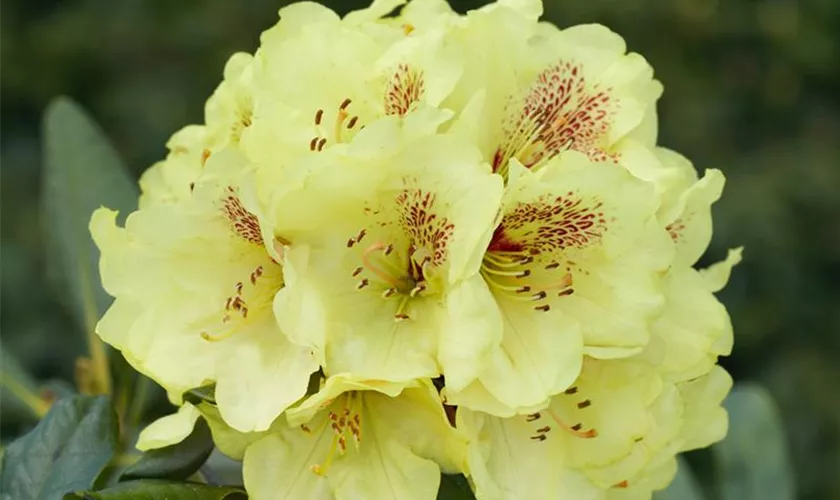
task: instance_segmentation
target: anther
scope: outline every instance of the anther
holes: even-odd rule
[[[544,299],[547,297],[547,293],[544,291],[540,291],[537,293],[532,295],[533,300],[535,300],[535,301]]]
[[[324,113],[324,109],[318,109],[315,116],[315,123],[316,125],[320,125]]]
[[[538,431],[536,432],[542,433],[546,433],[550,431],[550,427],[549,426],[545,426],[536,430]]]
[[[382,298],[386,299],[394,295],[398,291],[394,288],[387,288],[382,294]]]
[[[541,416],[539,412],[531,414],[530,414],[526,416],[526,420],[527,422],[531,422],[539,419]]]
[[[349,98],[346,98],[341,104],[339,107],[339,110],[345,110],[352,102],[353,101]]]
[[[363,271],[363,267],[358,267],[353,271],[352,276],[352,277],[356,277]]]
[[[311,151],[315,151],[317,147],[317,144],[319,139],[317,136],[313,138],[310,143],[310,149]]]
[[[346,243],[347,248],[352,248],[356,243],[357,242],[356,239],[351,237],[351,238],[348,239],[347,244]]]
[[[583,409],[588,407],[592,404],[590,400],[587,399],[576,404],[579,409]]]
[[[353,128],[356,124],[359,118],[358,116],[353,116],[350,120],[347,125],[347,128],[348,130]]]
[[[359,283],[356,288],[359,290],[360,290],[366,287],[369,283],[368,279],[364,278]]]
[[[531,287],[526,285],[521,287],[516,290],[516,293],[526,293],[531,291]]]
[[[415,297],[420,293],[426,289],[426,285],[422,283],[420,283],[412,289],[409,293],[410,297]]]
[[[301,430],[302,430],[307,433],[311,433],[311,429],[305,424],[301,424],[300,426]]]
[[[542,442],[546,440],[548,438],[543,434],[537,434],[539,435],[530,436],[530,439],[535,440]]]
[[[406,313],[401,312],[399,313],[394,314],[394,318],[396,322],[400,322],[410,318],[410,316]]]
[[[556,262],[554,262],[545,266],[545,269],[548,270],[557,268],[560,264]]]
[[[383,255],[387,256],[388,255],[393,251],[393,246],[392,244],[388,244],[383,251]]]
[[[355,238],[356,242],[361,242],[363,238],[364,238],[366,234],[366,230],[364,229],[362,229]]]
[[[533,309],[538,310],[544,312],[548,312],[550,309],[550,305],[546,304],[542,305],[533,307],[535,308]]]
[[[321,151],[323,148],[327,140],[325,139],[327,138],[321,138],[317,146],[317,151]]]
[[[516,277],[518,278],[522,278],[527,277],[531,275],[531,271],[528,269],[527,269],[517,273]]]
[[[573,387],[570,387],[564,391],[564,394],[571,395],[575,394],[578,392],[578,388],[575,386],[571,386]]]

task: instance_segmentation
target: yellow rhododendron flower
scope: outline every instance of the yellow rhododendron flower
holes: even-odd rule
[[[276,425],[270,434],[247,448],[244,460],[245,486],[255,499],[326,499],[342,498],[431,500],[436,498],[441,471],[454,472],[460,470],[465,459],[465,440],[449,425],[435,387],[428,381],[418,381],[405,384],[371,381],[344,375],[328,377],[320,391],[286,413],[289,426]]]
[[[134,366],[174,393],[215,382],[217,401],[224,420],[241,431],[264,430],[288,406],[304,395],[309,376],[318,366],[307,349],[291,344],[279,329],[271,310],[274,296],[283,286],[283,270],[277,249],[283,246],[271,237],[266,239],[258,218],[244,206],[238,190],[238,173],[242,164],[238,155],[230,151],[212,155],[190,198],[179,203],[149,205],[128,216],[125,229],[115,226],[115,213],[103,208],[95,212],[90,228],[102,254],[100,266],[104,287],[116,300],[97,326],[97,334],[124,354]]]
[[[512,408],[525,408],[542,404],[551,396],[564,390],[577,377],[584,352],[597,357],[617,357],[635,354],[648,342],[649,325],[663,304],[659,275],[669,263],[673,246],[655,218],[657,206],[653,188],[612,164],[594,162],[578,152],[570,152],[554,159],[536,171],[523,168],[514,158],[500,219],[482,261],[481,272],[503,317],[505,331],[501,348],[494,353],[477,380],[486,390]],[[460,387],[446,382],[450,402],[488,411],[475,396],[482,392],[469,388],[459,395]]]
[[[726,413],[719,405],[732,385],[729,376],[720,367],[696,380],[674,384],[664,380],[653,365],[641,360],[600,360],[588,359],[578,380],[563,394],[552,399],[549,406],[533,413],[502,418],[462,408],[457,413],[458,426],[470,439],[468,458],[470,477],[479,498],[493,499],[546,498],[650,498],[651,491],[666,487],[675,472],[674,454],[710,444],[722,438],[726,429]]]
[[[657,145],[656,103],[663,89],[643,56],[628,52],[622,37],[597,24],[560,29],[539,20],[543,10],[540,0],[502,0],[460,16],[443,0],[378,0],[343,17],[311,1],[280,8],[278,23],[263,33],[255,54],[235,54],[226,64],[223,81],[207,102],[203,124],[188,126],[171,136],[168,156],[142,175],[140,208],[119,228],[114,212],[100,208],[90,220],[105,288],[116,299],[96,330],[136,368],[165,387],[180,410],[151,424],[139,437],[138,449],[154,449],[180,442],[204,418],[219,449],[244,463],[245,485],[252,499],[435,499],[442,473],[465,474],[479,499],[646,499],[673,479],[678,453],[718,441],[726,433],[726,412],[719,406],[732,381],[716,361],[732,349],[732,326],[716,295],[741,257],[740,248],[706,269],[695,269],[712,236],[711,206],[723,192],[724,174],[712,168],[700,178],[688,160]],[[183,400],[185,392],[213,384],[214,398],[195,405]]]
[[[309,182],[308,200],[299,199],[302,212],[322,210],[346,191],[362,194],[357,205],[332,214],[332,223],[327,225],[333,238],[316,247],[305,258],[309,270],[297,273],[278,296],[275,314],[294,340],[319,352],[326,374],[346,372],[372,379],[400,381],[421,377],[436,377],[442,372],[450,378],[479,369],[483,352],[501,340],[501,321],[494,309],[490,292],[479,274],[482,248],[487,244],[502,193],[502,181],[481,163],[476,150],[450,136],[436,135],[409,141],[395,155],[358,161],[338,150],[326,150],[313,159],[313,170],[322,170],[331,182]],[[321,304],[320,308],[301,307],[302,303]],[[315,296],[308,301],[300,297],[308,292]],[[291,254],[290,266],[295,266],[295,254]]]
[[[652,146],[656,136],[655,103],[661,93],[661,85],[652,78],[652,69],[639,54],[626,54],[626,47],[622,38],[600,25],[585,25],[559,30],[551,25],[539,22],[530,13],[541,11],[523,1],[502,3],[496,8],[472,12],[452,29],[447,39],[464,50],[463,76],[444,105],[460,111],[459,122],[454,126],[479,145],[495,172],[507,178],[513,157],[527,168],[536,169],[564,151],[578,151],[597,161],[615,162],[621,160],[620,145],[623,139],[633,139]]]
[[[720,197],[724,182],[723,175],[717,170],[708,170],[702,179],[698,179],[695,169],[688,160],[674,152],[660,148],[656,152],[664,175],[658,179],[665,179],[661,197],[663,201],[658,214],[660,225],[664,226],[675,243],[675,255],[670,267],[662,282],[662,290],[665,297],[665,307],[651,327],[652,340],[646,353],[672,380],[689,380],[709,372],[719,357],[730,354],[733,342],[731,321],[725,308],[714,295],[724,287],[731,270],[741,259],[741,249],[731,251],[726,260],[717,264],[710,270],[697,270],[692,267],[709,245],[712,233],[711,205]]]

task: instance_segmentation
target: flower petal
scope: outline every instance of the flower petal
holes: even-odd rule
[[[162,417],[150,424],[142,430],[135,445],[138,450],[144,451],[166,447],[180,442],[191,434],[197,420],[201,415],[200,411],[194,406],[187,402],[175,413]]]
[[[442,321],[439,327],[440,336],[439,341],[438,360],[446,377],[446,386],[453,391],[459,391],[476,378],[483,369],[491,353],[497,348],[502,339],[502,319],[493,297],[480,275],[476,275],[457,285],[446,294],[446,303]]]

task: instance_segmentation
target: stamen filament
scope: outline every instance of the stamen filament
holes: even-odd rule
[[[388,273],[388,271],[379,266],[371,260],[371,254],[377,251],[384,250],[388,248],[384,243],[375,243],[365,250],[362,255],[362,260],[364,267],[372,272],[381,278],[387,283],[396,288],[399,287],[400,283],[399,279],[392,274]]]
[[[564,422],[555,411],[549,408],[547,411],[556,422],[566,431],[576,437],[587,439],[598,437],[597,429],[593,428],[584,431],[579,428],[579,424],[575,426],[570,426]]]

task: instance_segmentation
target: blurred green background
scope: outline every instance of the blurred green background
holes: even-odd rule
[[[722,258],[729,247],[745,245],[745,257],[722,296],[732,316],[736,332],[736,353],[722,362],[738,381],[757,381],[769,389],[780,407],[796,474],[798,499],[819,500],[840,498],[840,332],[840,6],[839,0],[623,0],[547,1],[546,17],[561,26],[587,22],[603,22],[624,36],[630,48],[648,58],[666,89],[660,105],[660,144],[687,154],[698,168],[721,168],[729,179],[723,198],[715,207],[716,233],[705,263]],[[2,312],[0,319],[3,347],[40,379],[73,379],[74,358],[85,353],[84,339],[46,278],[52,252],[44,249],[39,199],[41,164],[39,129],[41,113],[51,97],[66,93],[87,107],[108,133],[136,176],[165,154],[165,139],[183,125],[202,121],[203,103],[220,79],[225,59],[236,50],[254,51],[260,32],[275,23],[278,0],[103,1],[5,0],[0,21],[2,65],[0,220],[2,261]],[[365,3],[333,0],[325,2],[342,14]],[[19,432],[19,423],[6,417],[2,423],[3,434]],[[459,10],[476,7],[483,1],[454,1]],[[702,467],[703,455],[693,458]]]

